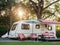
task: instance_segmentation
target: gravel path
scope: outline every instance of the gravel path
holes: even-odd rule
[[[0,38],[0,42],[21,42],[18,40],[14,40],[6,38],[2,39],[4,38]]]
[[[0,42],[35,42],[35,40],[23,40],[23,41],[17,39],[17,40],[9,39],[9,38],[0,38]],[[60,43],[60,41],[47,41],[47,42],[52,42],[52,43],[59,42]],[[39,41],[36,41],[36,42],[39,42]],[[43,41],[46,42],[46,41]],[[40,41],[41,42],[41,41]]]
[[[0,38],[0,42],[32,42],[32,40],[23,40],[23,41],[16,39],[18,40],[15,40],[7,38]],[[34,40],[33,42],[35,42]]]

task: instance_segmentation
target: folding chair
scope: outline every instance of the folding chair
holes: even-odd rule
[[[24,34],[18,34],[19,39],[23,40],[25,38]]]
[[[31,38],[35,40],[37,38],[37,34],[31,34]]]

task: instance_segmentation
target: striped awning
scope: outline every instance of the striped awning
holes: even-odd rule
[[[56,21],[48,20],[41,20],[43,19],[39,20],[44,24],[60,24],[60,22]]]

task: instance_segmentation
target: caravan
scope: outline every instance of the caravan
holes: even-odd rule
[[[11,38],[21,38],[19,39],[28,38],[41,38],[42,34],[44,37],[45,38],[50,38],[48,39],[52,38],[56,38],[54,39],[58,38],[56,36],[56,28],[55,30],[56,26],[54,25],[59,24],[60,24],[60,22],[53,21],[43,20],[22,20],[24,21],[20,21],[13,23],[13,24],[10,30],[8,37]],[[4,37],[3,35],[2,37]],[[5,35],[5,37],[6,37],[6,36]]]
[[[7,37],[12,38],[16,38],[20,36],[18,35],[22,36],[20,38],[24,36],[24,38],[28,38],[32,36],[30,35],[35,35],[35,39],[36,37],[37,39],[38,35],[41,35],[41,27],[40,23],[42,23],[36,20],[23,20],[25,21],[21,21],[14,23],[12,27],[11,28],[10,33],[9,31],[9,36]]]

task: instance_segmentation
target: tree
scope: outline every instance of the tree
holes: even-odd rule
[[[31,2],[31,6],[32,6],[36,14],[38,19],[42,19],[43,14],[42,16],[43,12],[44,14],[44,9],[45,10],[50,6],[57,2],[59,2],[60,0],[57,0],[51,3],[45,7],[44,6],[44,0],[37,0],[37,2],[36,2],[32,0],[28,0]],[[55,11],[54,13],[52,13],[47,10],[47,12],[54,15]],[[53,15],[51,15],[46,16],[49,17]],[[46,1],[47,1],[48,0],[46,0]],[[45,16],[46,15],[44,15],[44,16]]]
[[[0,0],[0,24],[7,26],[7,30],[8,32],[12,24],[12,20],[11,17],[12,19],[11,13],[11,9],[14,4],[15,4],[15,0]],[[2,11],[4,11],[4,9],[6,14],[3,16],[1,14]]]
[[[46,18],[51,18],[51,17],[54,17],[55,18],[55,17],[58,17],[57,14],[59,12],[59,9],[58,8],[60,8],[60,7],[56,7],[59,6],[58,4],[59,4],[59,0],[28,0],[28,1],[26,0],[19,1],[30,7],[31,8],[31,10],[34,10],[32,11],[37,16],[37,19],[46,19]],[[50,8],[54,6],[54,8]],[[52,5],[54,5],[52,6]],[[50,6],[51,6],[51,7]],[[58,10],[57,9],[58,9]],[[54,10],[54,11],[53,11]],[[33,15],[33,14],[32,15]]]
[[[36,3],[35,0],[33,1],[33,0],[29,0],[31,3],[30,3],[31,7],[33,7],[34,10],[37,16],[38,19],[41,19],[42,18],[43,11],[45,13],[44,10],[46,10],[49,6],[53,5],[54,3],[59,2],[59,0],[57,0],[49,4],[48,6],[44,7],[44,3],[45,1],[44,0],[36,0]],[[50,12],[50,11],[49,14],[55,14]],[[47,16],[50,17],[51,15]],[[47,1],[47,0],[46,1]],[[48,11],[48,10],[47,10]]]

